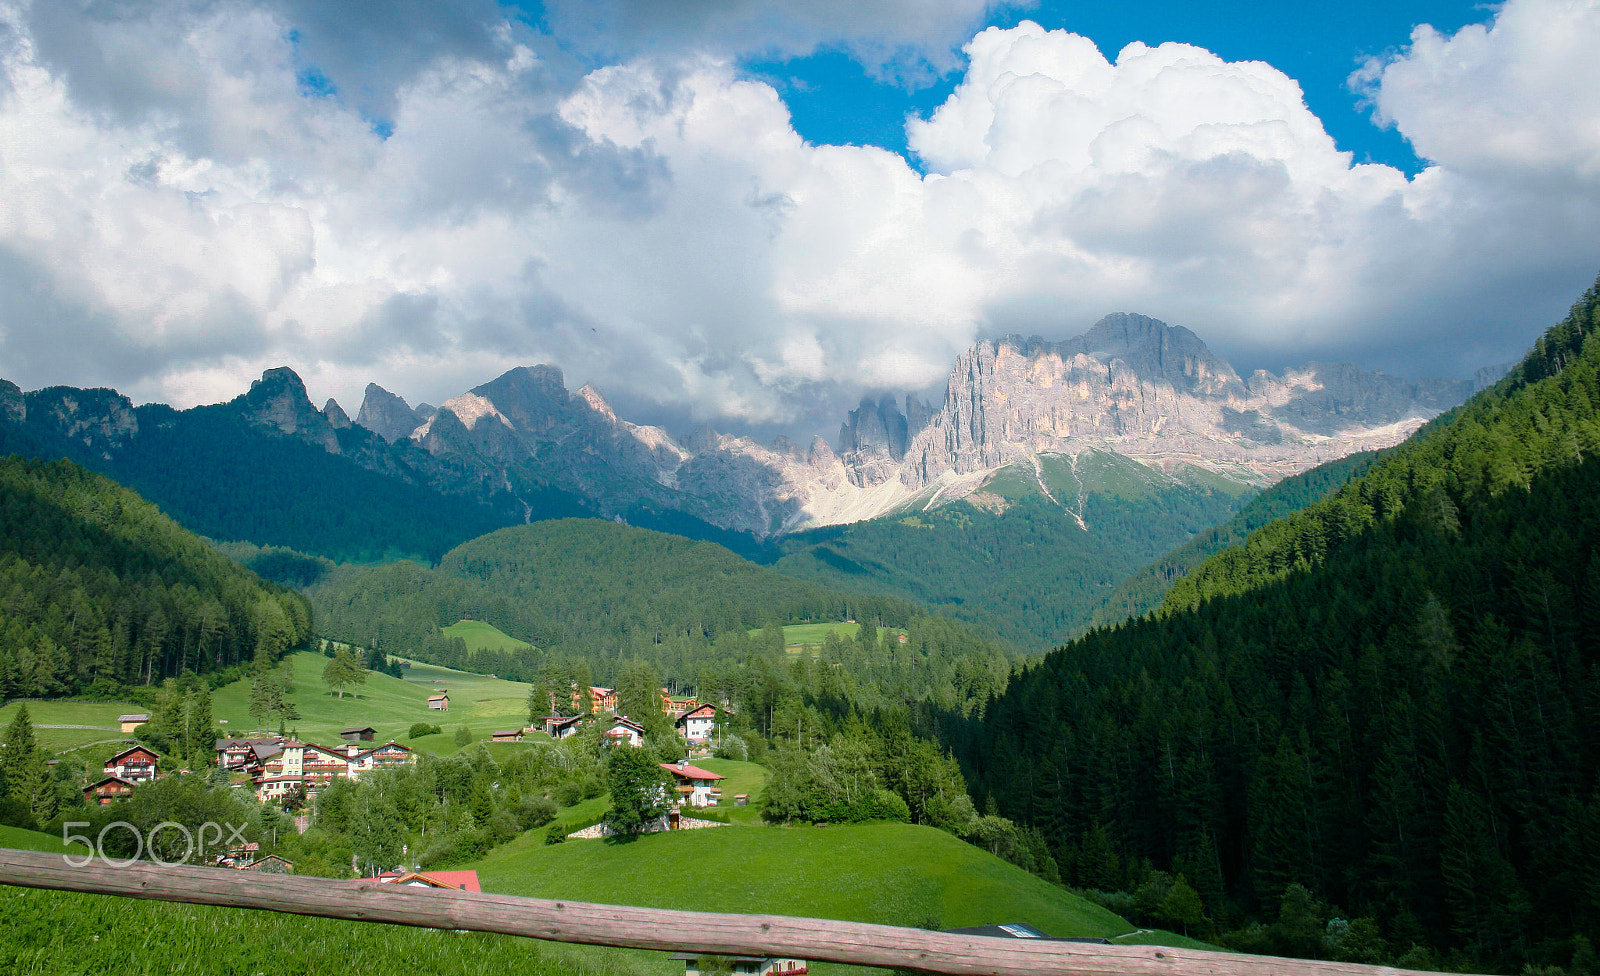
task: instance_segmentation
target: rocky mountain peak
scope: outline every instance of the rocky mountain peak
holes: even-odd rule
[[[593,410],[611,423],[617,423],[618,419],[613,409],[600,393],[591,385],[586,384],[577,391],[576,396],[585,402]]]
[[[7,380],[0,379],[0,422],[4,422],[20,424],[26,419],[26,403],[21,389],[15,384]]]
[[[432,416],[431,410],[425,415],[409,406],[403,398],[391,393],[375,383],[369,383],[365,389],[363,403],[354,422],[378,434],[386,442],[391,443],[410,436],[418,427]]]
[[[321,446],[330,453],[340,453],[337,437],[328,418],[310,402],[303,380],[289,367],[277,367],[265,371],[260,379],[253,382],[248,392],[234,401],[244,418],[254,425],[275,429],[283,434]]]
[[[329,398],[325,404],[322,411],[331,426],[336,429],[349,429],[353,424],[348,415],[334,398]]]

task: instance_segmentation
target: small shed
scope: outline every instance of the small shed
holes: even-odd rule
[[[509,730],[499,730],[491,732],[491,738],[493,742],[518,742],[522,740],[523,734],[522,729],[511,729]]]
[[[147,714],[125,714],[119,716],[118,720],[121,733],[127,734],[132,733],[138,728],[137,727],[150,721],[150,716]]]
[[[340,735],[342,739],[352,742],[357,741],[373,741],[375,736],[375,729],[370,727],[362,727],[360,728],[348,728],[341,731]]]
[[[447,693],[443,693],[438,695],[430,696],[427,701],[428,708],[432,710],[448,710],[449,704],[449,697]]]
[[[253,871],[266,874],[293,874],[293,862],[276,854],[268,854],[241,868],[242,870]]]

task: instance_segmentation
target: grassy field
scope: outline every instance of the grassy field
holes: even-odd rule
[[[496,650],[518,650],[530,647],[526,642],[510,637],[487,622],[463,620],[442,629],[444,635],[451,638],[460,637],[465,643],[469,651],[481,649]]]
[[[418,663],[407,670],[404,680],[372,672],[364,685],[347,686],[342,700],[320,680],[328,659],[312,651],[292,655],[295,677],[292,698],[302,717],[292,725],[304,739],[323,744],[336,742],[341,729],[368,725],[377,730],[376,742],[392,739],[438,754],[457,752],[453,734],[463,723],[474,733],[474,741],[486,739],[493,730],[522,727],[527,721],[526,701],[529,685]],[[248,710],[249,681],[241,681],[219,688],[213,695],[213,711],[232,735],[246,735],[257,727]],[[445,733],[410,742],[407,737],[411,725],[419,721],[440,725]],[[451,707],[445,712],[431,710],[425,705],[429,696],[448,692]]]
[[[103,746],[107,757],[117,751],[121,742],[133,740],[120,733],[117,718],[123,714],[148,712],[146,707],[126,702],[27,701],[26,704],[37,741],[47,750],[58,753],[93,744]],[[13,702],[0,709],[0,729],[8,726],[23,703]],[[47,726],[88,726],[88,728],[51,728]]]
[[[936,829],[898,824],[871,824],[825,828],[733,826],[648,835],[633,841],[585,840],[546,846],[536,832],[519,838],[468,868],[477,870],[484,890],[535,897],[715,912],[783,914],[937,928],[1021,921],[1054,935],[1111,937],[1134,931],[1124,920]],[[596,967],[631,976],[670,976],[683,970],[663,953],[576,949]],[[813,972],[840,974],[862,971],[845,966],[813,966]]]
[[[785,648],[796,650],[803,648],[820,646],[830,632],[837,633],[841,640],[854,639],[861,629],[859,623],[840,621],[783,626]],[[758,636],[761,631],[760,627],[749,630],[750,636]],[[904,633],[904,630],[890,630],[894,633]]]

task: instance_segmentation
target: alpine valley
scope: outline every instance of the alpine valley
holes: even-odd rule
[[[291,368],[272,369],[231,402],[179,411],[160,404],[137,406],[114,390],[55,387],[28,392],[0,379],[0,451],[70,459],[130,486],[189,528],[211,538],[283,547],[344,562],[411,556],[434,562],[451,547],[501,526],[572,516],[599,517],[716,542],[791,573],[848,589],[890,593],[933,607],[1025,649],[1042,649],[1083,630],[1122,579],[1232,514],[1262,487],[1331,459],[1395,444],[1499,375],[1489,369],[1476,379],[1409,382],[1346,364],[1318,364],[1242,377],[1189,330],[1119,312],[1065,342],[1015,336],[980,341],[956,359],[937,407],[916,396],[867,398],[844,418],[834,446],[819,436],[803,447],[782,437],[770,444],[704,427],[686,437],[619,418],[596,388],[568,390],[558,367],[521,366],[433,408],[370,384],[354,419],[333,399],[318,410]]]

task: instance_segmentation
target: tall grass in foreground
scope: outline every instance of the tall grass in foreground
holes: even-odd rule
[[[208,976],[298,976],[316,974],[391,976],[397,972],[427,976],[550,976],[597,971],[574,961],[565,948],[514,937],[313,918],[262,911],[135,901],[127,898],[0,886],[0,973],[75,976],[157,976],[193,974]]]

